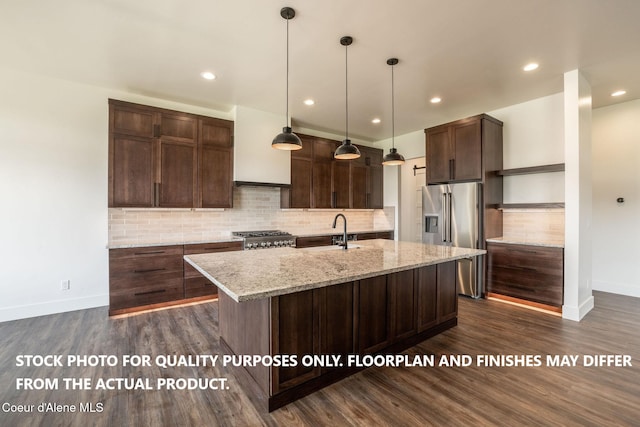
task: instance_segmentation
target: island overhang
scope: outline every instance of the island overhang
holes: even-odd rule
[[[299,249],[286,247],[266,250],[231,252],[208,254],[186,255],[184,259],[235,301],[239,302],[278,296],[378,276],[456,260],[475,257],[487,252],[483,250],[453,247],[429,245],[418,243],[377,239],[358,242],[346,251],[337,247],[324,247]]]

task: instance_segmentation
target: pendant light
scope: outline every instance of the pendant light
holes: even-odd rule
[[[345,46],[345,107],[346,115],[345,138],[337,149],[334,154],[334,158],[338,159],[347,160],[359,158],[361,154],[357,147],[351,144],[351,142],[348,136],[348,63],[347,50],[348,46],[352,44],[353,40],[351,36],[345,36],[340,39],[341,45]]]
[[[291,128],[289,125],[289,20],[295,17],[295,10],[289,7],[285,7],[281,9],[280,14],[286,21],[286,69],[286,102],[286,119],[287,123],[282,132],[275,137],[272,142],[272,148],[283,150],[298,150],[302,148],[302,143],[299,137],[293,133]]]
[[[395,108],[394,95],[394,77],[393,68],[398,62],[398,58],[391,58],[387,60],[387,64],[391,66],[391,77],[392,119],[392,147],[389,153],[384,156],[382,164],[387,166],[398,165],[404,164],[405,160],[403,156],[398,153],[394,143],[395,129],[395,116],[394,112]]]

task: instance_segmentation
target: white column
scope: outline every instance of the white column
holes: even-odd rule
[[[564,295],[563,318],[579,321],[592,309],[594,304],[591,281],[592,269],[592,239],[591,228],[592,206],[591,170],[591,88],[589,83],[577,69],[564,74],[565,176],[565,249],[564,272]]]

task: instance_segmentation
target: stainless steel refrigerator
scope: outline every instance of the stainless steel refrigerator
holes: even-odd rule
[[[481,248],[484,241],[482,222],[483,203],[482,198],[482,184],[476,182],[438,185],[430,185],[422,187],[423,197],[422,209],[423,213],[423,243],[469,248]],[[484,257],[475,257],[458,261],[457,281],[459,293],[478,299],[482,294],[484,270]]]

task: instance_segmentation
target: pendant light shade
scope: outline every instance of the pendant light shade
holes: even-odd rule
[[[345,46],[345,120],[346,118],[345,134],[345,138],[337,149],[334,154],[334,158],[343,160],[347,160],[359,158],[361,154],[358,148],[354,145],[351,142],[348,135],[348,63],[347,50],[348,46],[352,44],[353,38],[349,36],[343,36],[340,40],[341,45]]]
[[[280,14],[286,21],[286,80],[286,119],[287,123],[282,132],[275,137],[272,142],[272,148],[283,150],[298,150],[302,148],[302,143],[299,137],[293,133],[291,128],[289,125],[289,114],[288,110],[289,104],[289,20],[295,17],[295,10],[289,7],[285,7],[281,9]]]
[[[398,58],[391,58],[387,60],[387,64],[391,66],[392,73],[391,74],[391,82],[392,104],[392,147],[389,153],[384,156],[382,164],[387,166],[398,165],[404,164],[405,160],[403,156],[399,153],[395,147],[394,139],[395,133],[395,122],[394,81],[394,77],[393,68],[398,62]]]

